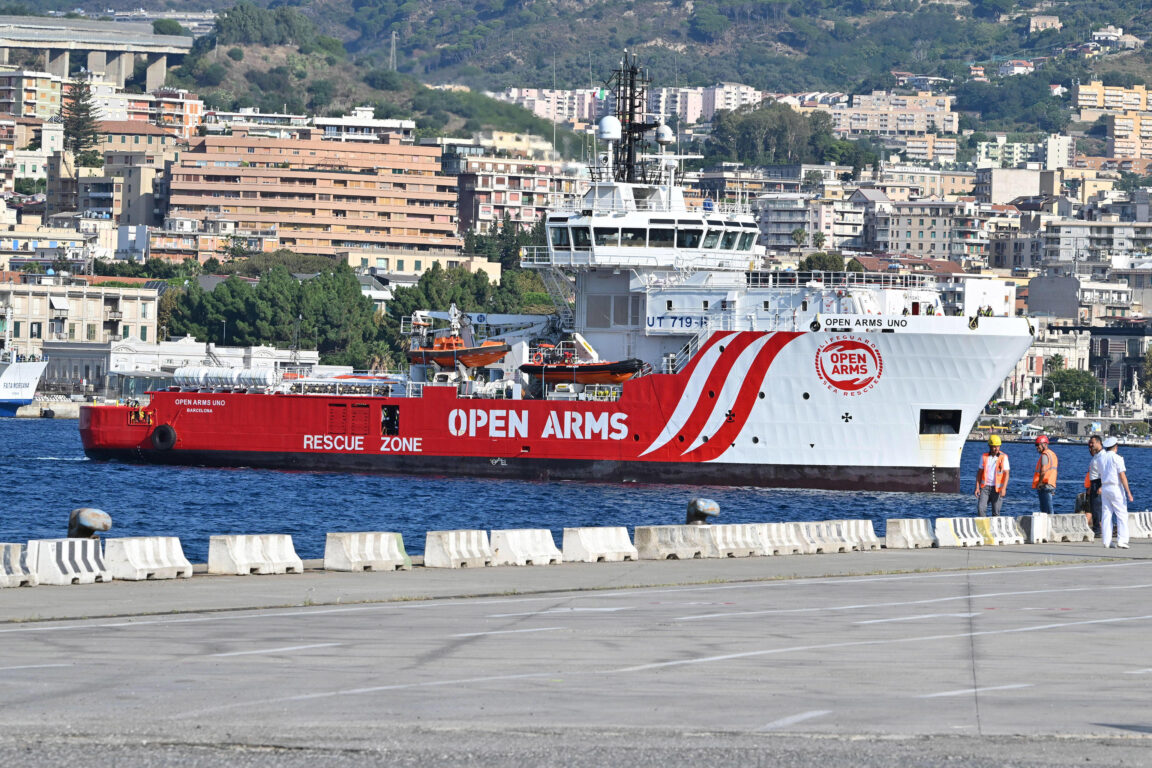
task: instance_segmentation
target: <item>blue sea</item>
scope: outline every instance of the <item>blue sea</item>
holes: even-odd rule
[[[188,559],[205,563],[210,534],[290,533],[301,558],[321,558],[328,531],[400,531],[410,554],[422,553],[426,531],[458,529],[549,528],[558,540],[564,527],[682,524],[688,502],[697,496],[716,500],[722,512],[716,522],[733,523],[863,518],[873,520],[882,536],[887,518],[975,515],[975,501],[970,492],[984,444],[967,443],[962,460],[964,494],[930,494],[816,491],[690,486],[511,481],[445,477],[416,477],[137,465],[90,461],[83,455],[76,420],[0,419],[0,542],[65,536],[69,512],[76,507],[96,507],[112,515],[113,527],[107,536],[179,536]],[[1030,514],[1038,508],[1031,482],[1036,455],[1032,444],[1005,443],[1013,473],[1003,512],[1012,515]],[[1060,483],[1055,505],[1057,512],[1071,512],[1090,458],[1085,444],[1054,444],[1060,463]],[[1146,509],[1152,487],[1152,449],[1124,448],[1135,509]]]

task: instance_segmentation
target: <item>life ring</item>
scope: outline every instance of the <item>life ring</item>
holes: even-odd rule
[[[176,433],[173,427],[167,424],[162,424],[155,429],[150,437],[155,450],[166,451],[174,447],[177,439]]]
[[[543,363],[543,357],[541,352],[535,352],[532,357],[531,361],[532,363],[541,364]]]

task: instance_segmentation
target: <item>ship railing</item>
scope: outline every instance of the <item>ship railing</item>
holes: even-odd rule
[[[918,289],[935,290],[938,285],[935,276],[908,274],[891,274],[871,272],[831,272],[813,271],[807,272],[754,270],[747,272],[747,286],[756,288],[817,287],[842,287]]]
[[[662,362],[662,373],[679,373],[697,353],[707,338],[714,332],[733,330],[746,330],[737,327],[735,312],[726,308],[720,311],[709,313],[696,313],[694,322],[699,329],[679,351],[666,355]]]
[[[702,201],[699,206],[690,206],[678,203],[674,205],[668,200],[622,200],[616,199],[594,200],[568,198],[556,201],[550,208],[550,212],[565,213],[575,213],[587,216],[601,214],[611,214],[641,212],[666,213],[686,213],[729,214],[733,215],[753,213],[751,206],[745,203],[726,201]]]
[[[700,250],[635,248],[615,246],[600,246],[593,248],[552,249],[547,246],[529,246],[521,248],[520,265],[525,268],[563,267],[574,268],[586,267],[654,269],[745,271],[755,256],[750,252],[724,252],[720,254]]]

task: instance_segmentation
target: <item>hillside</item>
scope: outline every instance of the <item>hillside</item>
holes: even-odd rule
[[[997,0],[954,0],[944,3],[897,0],[561,0],[438,0],[434,3],[397,0],[288,0],[329,34],[341,38],[351,54],[368,62],[387,62],[392,32],[396,31],[398,68],[428,82],[457,82],[492,89],[513,85],[578,87],[600,82],[624,48],[640,51],[658,85],[702,85],[730,79],[768,90],[862,90],[885,83],[892,69],[950,77],[966,73],[969,62],[1050,55],[1056,47],[1084,41],[1090,30],[1111,23],[1145,39],[1152,35],[1152,7],[1140,0],[1100,0],[1092,3]],[[1064,29],[1029,35],[1027,18],[1034,13],[1060,16]]]

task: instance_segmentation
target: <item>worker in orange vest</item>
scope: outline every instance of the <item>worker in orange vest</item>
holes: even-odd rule
[[[1010,466],[1007,455],[1001,452],[1001,439],[999,435],[990,435],[989,440],[989,452],[982,454],[974,495],[978,496],[978,516],[986,517],[991,502],[991,516],[999,516],[1008,483]]]
[[[1050,449],[1048,436],[1040,435],[1035,440],[1037,451],[1039,455],[1034,474],[1032,486],[1037,491],[1041,513],[1052,514],[1052,497],[1055,489],[1057,478],[1058,459],[1054,452]]]

